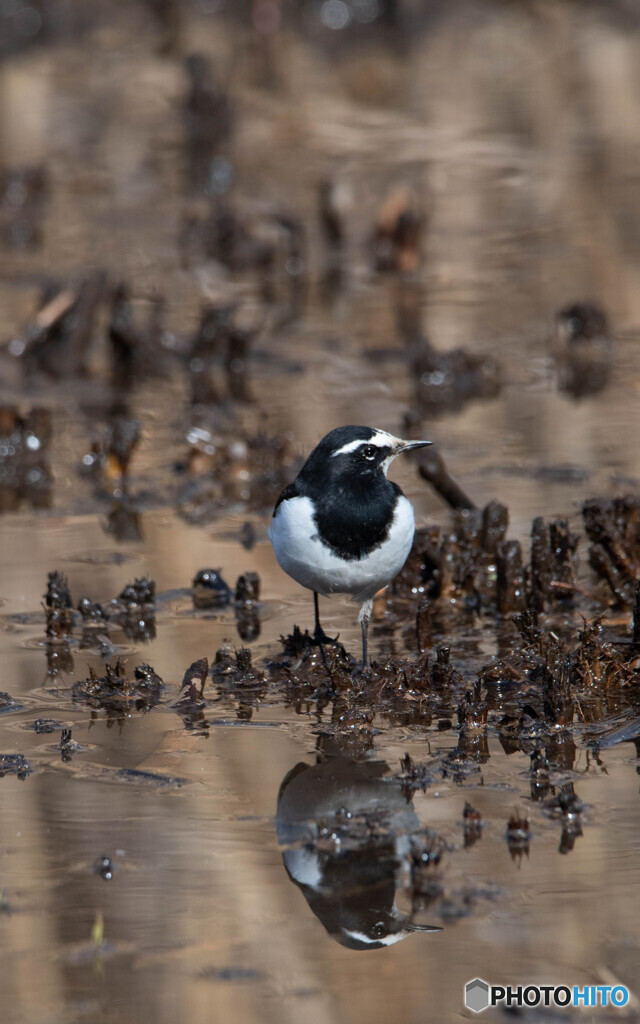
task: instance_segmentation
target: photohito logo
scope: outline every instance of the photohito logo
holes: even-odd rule
[[[476,978],[466,983],[464,993],[464,1002],[466,1007],[476,1013],[480,1013],[490,1006],[494,1007],[501,1004],[507,1007],[534,1007],[541,1006],[606,1007],[620,1008],[625,1006],[629,999],[629,993],[626,987],[621,985],[612,986],[608,985],[575,986],[557,985],[499,986],[491,985],[483,979]]]

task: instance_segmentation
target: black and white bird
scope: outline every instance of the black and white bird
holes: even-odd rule
[[[430,441],[403,441],[383,430],[364,426],[343,426],[335,429],[325,436],[311,453],[294,482],[286,487],[280,495],[275,507],[269,533],[277,560],[283,570],[297,582],[314,592],[316,638],[321,642],[326,639],[319,622],[318,595],[349,594],[361,605],[359,617],[362,629],[363,667],[367,666],[367,636],[374,595],[400,571],[411,549],[415,527],[413,507],[397,484],[387,480],[387,471],[393,459],[399,454],[429,445]]]

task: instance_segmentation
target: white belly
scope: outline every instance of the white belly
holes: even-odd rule
[[[308,498],[298,497],[283,501],[271,523],[269,534],[277,560],[282,569],[301,585],[320,594],[347,593],[360,603],[370,599],[398,573],[404,564],[411,548],[415,527],[413,507],[404,496],[399,496],[393,521],[387,538],[380,547],[358,560],[344,561],[319,539],[312,513],[312,504]]]

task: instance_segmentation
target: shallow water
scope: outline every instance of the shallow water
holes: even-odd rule
[[[198,569],[217,566],[231,587],[242,572],[257,571],[261,579],[260,636],[248,644],[259,669],[279,655],[278,637],[312,624],[312,602],[279,571],[266,537],[268,511],[234,499],[204,525],[191,525],[177,512],[191,411],[186,372],[176,363],[162,380],[140,383],[126,401],[143,426],[128,481],[141,513],[141,540],[119,544],[104,528],[111,502],[76,471],[113,397],[105,383],[105,333],[97,330],[88,381],[24,380],[17,360],[2,352],[1,401],[50,406],[54,412],[52,508],[6,513],[0,520],[0,688],[17,701],[0,713],[0,753],[25,755],[33,773],[0,777],[0,980],[6,1024],[244,1021],[444,1021],[465,1016],[462,986],[476,975],[496,984],[626,984],[633,998],[613,1019],[637,1019],[639,762],[634,742],[593,751],[593,733],[631,719],[635,696],[604,707],[595,727],[574,719],[575,754],[551,778],[554,787],[570,782],[586,807],[570,836],[533,796],[528,752],[505,753],[496,724],[512,699],[507,687],[490,694],[491,716],[472,770],[442,772],[443,758],[458,746],[457,695],[445,695],[427,716],[420,695],[408,694],[406,715],[376,710],[373,732],[337,728],[331,704],[302,700],[271,676],[250,691],[208,680],[204,727],[189,729],[174,708],[186,668],[224,645],[242,647],[232,608],[211,616],[193,611],[189,587]],[[638,378],[640,236],[634,221],[640,173],[632,128],[637,122],[638,32],[592,10],[577,24],[567,4],[534,5],[534,14],[475,8],[432,23],[403,55],[374,35],[352,50],[288,30],[278,40],[280,88],[258,88],[253,44],[236,20],[194,8],[185,15],[181,53],[200,45],[224,60],[240,112],[234,156],[239,202],[287,205],[309,223],[309,291],[301,311],[263,303],[252,275],[229,274],[211,260],[185,265],[175,243],[186,208],[180,128],[174,115],[184,84],[179,60],[155,52],[158,29],[147,10],[104,3],[85,30],[92,65],[69,40],[20,52],[2,64],[2,139],[17,161],[46,159],[53,183],[43,245],[33,253],[7,253],[0,289],[7,340],[29,320],[42,277],[96,266],[131,279],[139,312],[155,288],[167,296],[169,328],[178,342],[194,330],[202,301],[238,298],[248,322],[260,327],[247,368],[253,402],[217,410],[226,433],[289,436],[291,466],[332,426],[344,422],[373,423],[400,433],[414,404],[414,384],[397,327],[398,308],[416,297],[420,323],[438,350],[461,346],[500,360],[503,383],[499,396],[413,423],[414,431],[437,442],[450,470],[480,506],[495,497],[510,508],[510,536],[526,541],[533,516],[566,517],[577,527],[581,500],[637,491],[640,480]],[[320,861],[337,875],[321,907],[287,872],[284,861],[301,843],[279,844],[276,818],[281,785],[299,762],[313,765],[338,749],[346,780],[364,763],[396,775],[404,753],[433,770],[393,828],[404,843],[433,829],[443,847],[436,873],[441,894],[417,912],[416,922],[443,928],[363,952],[336,941],[335,919],[355,888],[341,887],[350,839],[323,833]],[[142,643],[113,628],[94,631],[87,648],[77,622],[68,645],[45,642],[43,599],[47,572],[67,574],[72,596],[107,602],[135,577],[156,580],[155,638]],[[549,342],[554,311],[580,297],[604,302],[613,325],[613,374],[601,391],[579,399],[560,392]],[[366,245],[372,220],[390,182],[407,182],[433,206],[422,268],[405,282],[373,274]],[[108,717],[72,700],[71,686],[120,654],[132,666],[149,662],[166,684],[157,707]],[[353,190],[344,287],[326,296],[320,288],[322,249],[314,219],[316,181],[335,168]],[[468,682],[505,645],[500,625],[484,615],[439,636]],[[447,522],[448,511],[407,460],[391,472],[414,503],[419,525]],[[322,604],[324,628],[355,653],[359,639],[354,606],[338,598]],[[505,839],[508,819],[517,809],[531,821],[528,847],[513,855]],[[405,649],[401,628],[389,635],[381,621],[373,627],[373,658]],[[480,839],[465,846],[462,809],[468,800],[483,816]],[[381,847],[356,845],[360,875],[374,873]],[[66,762],[59,747],[63,727],[80,746]],[[385,809],[391,784],[378,781],[372,802]],[[255,528],[255,547],[243,547],[240,532],[247,521]],[[309,799],[309,817],[322,825],[329,811]],[[358,810],[348,788],[333,810]],[[95,861],[111,857],[113,878],[100,877]],[[35,719],[57,722],[51,734],[33,732]],[[407,900],[401,878],[391,877],[399,907]],[[24,115],[23,82],[30,82],[28,126]],[[589,586],[583,538],[580,579]],[[350,919],[351,938],[366,927]]]
[[[232,1012],[247,1021],[304,1015],[333,1020],[384,1020],[391,1012],[407,1020],[446,1019],[460,1014],[462,985],[473,976],[516,983],[610,983],[610,973],[632,987],[638,939],[634,893],[640,835],[636,810],[640,783],[636,748],[629,742],[594,756],[578,729],[574,767],[553,777],[555,782],[572,781],[586,807],[573,849],[561,853],[562,824],[548,819],[531,799],[530,757],[520,752],[507,757],[490,727],[485,755],[472,775],[436,779],[412,801],[420,826],[436,830],[449,846],[440,868],[450,906],[421,911],[419,922],[445,926],[440,934],[414,934],[390,947],[365,952],[346,949],[329,935],[285,870],[274,823],[279,786],[297,762],[314,763],[320,734],[333,728],[330,707],[320,714],[283,703],[281,687],[268,684],[255,702],[213,685],[219,699],[206,709],[207,736],[190,733],[172,709],[186,665],[226,642],[239,644],[232,614],[203,619],[176,589],[188,582],[196,567],[215,562],[231,581],[239,571],[257,568],[264,582],[262,636],[251,645],[256,660],[274,652],[276,637],[297,622],[308,623],[311,609],[279,574],[263,538],[251,552],[214,531],[190,527],[167,511],[144,516],[145,542],[125,548],[126,562],[110,565],[106,554],[123,549],[106,542],[98,517],[6,521],[3,530],[4,589],[2,649],[5,686],[21,707],[0,717],[1,751],[24,753],[34,772],[25,780],[3,777],[2,858],[4,921],[1,935],[3,984],[11,1021],[203,1019]],[[74,668],[48,678],[39,603],[42,566],[58,565],[68,573],[72,592],[101,599],[144,570],[154,576],[160,589],[155,640],[141,646],[112,634],[131,664],[152,663],[167,685],[159,708],[111,721],[72,702],[68,686],[101,659],[70,642]],[[455,726],[395,725],[378,713],[374,743],[365,758],[384,762],[396,773],[402,755],[434,761],[459,741]],[[532,834],[527,852],[512,858],[505,840],[506,821],[515,808],[527,811]],[[354,649],[358,640],[351,607],[337,600],[326,604],[325,624]],[[81,745],[68,764],[61,761],[60,732],[39,736],[28,728],[38,718],[54,718]],[[483,816],[482,838],[468,850],[463,845],[462,810],[467,799]],[[463,656],[467,639],[451,637],[455,664],[464,671],[478,661]],[[104,945],[96,948],[89,939],[97,913],[104,915]],[[471,630],[486,655],[491,653],[490,623]],[[105,854],[113,861],[113,879],[104,881],[93,866]],[[222,521],[219,528],[226,534],[238,523]]]
[[[331,727],[331,713],[296,713],[276,686],[267,686],[248,719],[239,716],[242,694],[223,694],[207,708],[208,736],[189,734],[172,708],[186,664],[228,640],[238,643],[230,616],[214,622],[176,608],[177,598],[159,601],[156,639],[131,653],[131,661],[149,661],[168,686],[159,708],[110,722],[71,702],[69,684],[101,660],[70,645],[75,669],[47,679],[38,602],[41,565],[64,566],[74,592],[100,597],[143,569],[154,574],[162,591],[185,581],[194,567],[213,560],[231,577],[248,566],[259,569],[266,584],[263,635],[252,647],[258,659],[274,649],[275,637],[309,613],[273,567],[271,552],[262,540],[250,555],[238,544],[186,526],[166,512],[145,517],[145,540],[123,565],[104,565],[105,540],[96,517],[38,522],[29,531],[30,559],[23,548],[20,577],[4,590],[2,653],[5,685],[22,707],[0,717],[1,750],[23,752],[34,771],[26,780],[3,777],[2,866],[4,913],[0,939],[7,1020],[172,1020],[233,1013],[245,1021],[308,1015],[315,1019],[448,1019],[460,1013],[462,985],[473,976],[514,982],[607,983],[610,973],[632,986],[638,938],[634,893],[640,835],[637,818],[638,760],[633,743],[602,751],[597,761],[579,737],[574,767],[563,774],[587,806],[575,847],[563,855],[559,850],[562,828],[531,802],[530,758],[521,752],[507,757],[490,729],[486,757],[475,773],[459,780],[441,777],[412,801],[419,824],[435,830],[450,845],[440,866],[453,911],[421,911],[420,922],[445,926],[440,934],[413,934],[395,945],[367,952],[348,950],[329,935],[285,870],[274,823],[278,790],[288,772],[300,761],[313,765],[319,734]],[[380,714],[374,744],[366,758],[385,761],[394,772],[406,751],[420,761],[456,747],[457,729],[392,725]],[[512,858],[505,840],[506,820],[515,808],[528,810],[532,834],[527,853]],[[61,761],[58,732],[39,736],[28,728],[37,718],[54,718],[81,745],[68,764]],[[485,821],[480,840],[467,850],[463,844],[462,809],[468,799]],[[26,524],[8,521],[3,530],[3,565],[25,540]],[[352,646],[357,640],[348,606],[326,617]],[[104,914],[104,946],[93,946],[89,938],[97,913]],[[93,866],[102,854],[113,859],[113,879],[103,881]],[[36,621],[21,624],[11,617],[33,611]],[[461,894],[478,889],[469,907]],[[83,561],[91,550],[98,564]]]

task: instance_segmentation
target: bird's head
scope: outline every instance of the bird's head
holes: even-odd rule
[[[381,429],[362,426],[346,426],[337,428],[324,437],[308,458],[302,473],[318,479],[332,479],[349,477],[362,479],[381,473],[386,475],[390,464],[398,454],[431,445],[431,441],[405,441]]]

